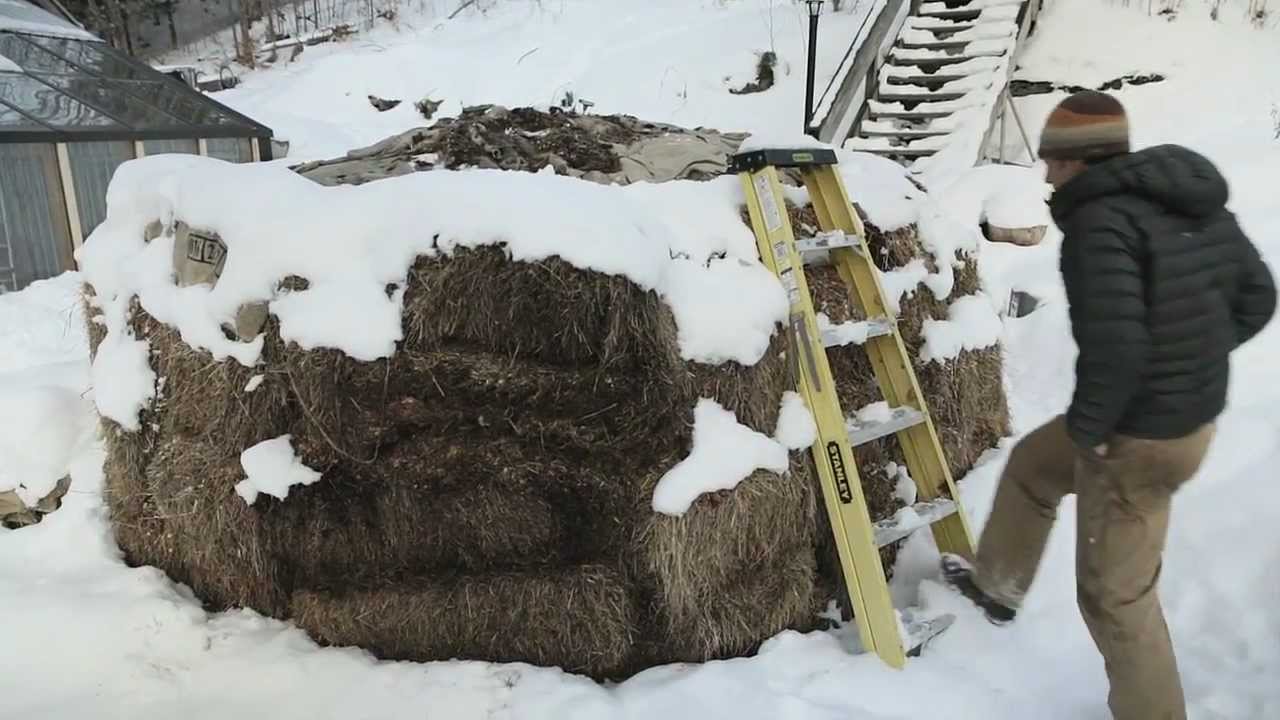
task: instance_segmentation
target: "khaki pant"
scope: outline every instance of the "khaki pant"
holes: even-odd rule
[[[977,552],[976,583],[988,596],[1017,609],[1036,574],[1061,499],[1072,491],[1078,495],[1077,588],[1079,608],[1096,645],[1104,659],[1110,684],[1109,704],[1115,720],[1185,720],[1183,693],[1171,642],[1157,594],[1172,495],[1197,472],[1215,432],[1210,424],[1189,436],[1174,440],[1143,440],[1118,436],[1111,439],[1106,457],[1084,457],[1067,436],[1065,420],[1060,416],[1026,436],[1012,451]]]

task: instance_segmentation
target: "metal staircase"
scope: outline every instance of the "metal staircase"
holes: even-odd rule
[[[1026,6],[1025,0],[944,0],[924,3],[909,15],[878,72],[876,85],[844,147],[894,159],[918,172],[926,171],[945,154],[964,167],[977,162],[1004,96]]]

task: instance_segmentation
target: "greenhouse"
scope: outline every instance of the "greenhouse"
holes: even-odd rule
[[[106,215],[106,188],[117,167],[129,159],[164,153],[202,154],[232,162],[271,160],[271,130],[117,50],[64,19],[21,0],[5,0],[0,3],[0,292],[21,289],[30,283],[75,268],[74,252]]]

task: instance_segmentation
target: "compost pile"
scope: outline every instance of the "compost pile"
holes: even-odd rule
[[[681,359],[672,311],[658,296],[621,277],[581,270],[557,259],[522,264],[494,246],[416,261],[404,286],[404,340],[390,359],[360,363],[335,350],[308,351],[282,341],[275,317],[267,318],[261,363],[251,368],[189,348],[175,329],[154,320],[135,302],[129,321],[136,337],[146,339],[162,391],[132,433],[107,420],[107,494],[118,540],[130,563],[154,565],[192,588],[212,610],[243,606],[295,622],[322,643],[361,646],[389,659],[522,661],[605,678],[623,677],[655,664],[741,656],[783,629],[812,630],[838,587],[810,454],[793,451],[787,474],[758,471],[733,490],[702,495],[683,517],[654,513],[651,496],[659,479],[689,453],[695,403],[712,397],[748,427],[772,436],[784,393],[793,388],[787,336],[777,333],[764,357],[753,366],[695,364]],[[1008,430],[998,348],[994,348],[916,367],[955,475],[961,475]],[[315,484],[294,487],[283,502],[264,495],[249,506],[233,489],[243,477],[242,450],[287,434],[302,462],[323,475]],[[901,459],[893,438],[856,453],[874,518],[886,517],[899,505],[886,464]],[[842,402],[851,411],[880,399],[864,351],[855,346],[831,351]],[[873,250],[886,270],[925,255],[912,227],[886,233],[868,224]],[[946,306],[925,291],[903,301],[900,321],[907,343],[918,352],[923,319],[946,316]],[[812,282],[819,307],[836,322],[857,317],[835,273],[817,267]],[[976,262],[957,270],[956,296],[977,290]],[[792,208],[796,222],[811,222],[811,208]],[[305,288],[306,278],[288,277],[282,286]],[[103,330],[90,318],[95,352]]]
[[[414,172],[441,169],[479,168],[537,172],[549,167],[559,174],[605,183],[660,182],[678,179],[706,180],[724,173],[728,158],[746,136],[700,128],[692,130],[621,115],[592,115],[572,113],[556,108],[547,111],[486,105],[466,109],[459,117],[442,119],[430,127],[415,129],[335,159],[308,163],[293,168],[301,174],[323,185],[353,185]]]

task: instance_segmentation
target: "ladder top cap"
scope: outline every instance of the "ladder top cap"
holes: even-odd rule
[[[825,166],[839,164],[835,151],[829,148],[810,148],[796,149],[772,148],[739,153],[732,156],[728,170],[733,173],[752,172],[770,166],[789,168],[794,167]]]

